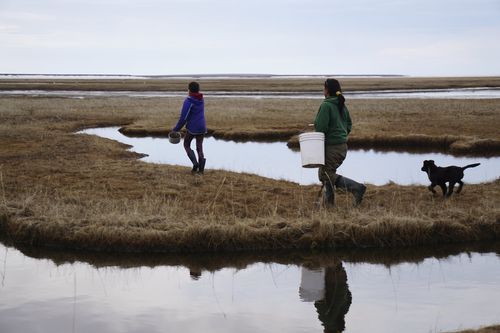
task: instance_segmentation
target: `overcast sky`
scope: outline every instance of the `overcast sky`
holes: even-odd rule
[[[397,74],[426,76],[500,75],[500,0],[284,0],[214,1],[186,0],[0,0],[0,73],[113,74],[142,74],[146,75],[247,73],[294,74]]]

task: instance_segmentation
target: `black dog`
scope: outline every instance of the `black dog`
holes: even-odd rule
[[[436,166],[434,160],[424,160],[421,170],[427,173],[432,185],[427,188],[435,194],[434,186],[438,185],[442,188],[443,196],[450,196],[453,192],[454,187],[456,183],[459,183],[459,187],[456,193],[460,193],[464,184],[461,180],[464,175],[463,171],[468,168],[475,167],[480,165],[480,163],[471,164],[464,167],[451,166],[445,167],[440,167]],[[446,185],[447,181],[449,183],[448,190]]]

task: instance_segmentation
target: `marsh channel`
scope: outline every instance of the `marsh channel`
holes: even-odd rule
[[[500,88],[494,87],[475,87],[473,88],[420,89],[403,89],[383,90],[361,91],[351,91],[345,93],[346,97],[357,99],[389,98],[394,99],[421,98],[472,99],[496,99],[500,98]],[[7,96],[53,97],[78,98],[78,99],[102,97],[121,97],[144,98],[173,97],[185,97],[185,91],[113,91],[107,90],[103,91],[93,90],[0,90],[0,95]],[[259,91],[204,91],[205,96],[211,98],[243,98],[266,99],[272,98],[303,99],[323,99],[322,95],[315,92],[287,91],[275,91],[271,92]]]
[[[467,183],[479,183],[492,181],[500,177],[500,157],[461,157],[440,153],[418,153],[366,150],[350,150],[346,159],[338,171],[345,176],[367,183],[377,185],[383,185],[391,182],[403,185],[422,185],[430,183],[425,172],[421,172],[422,161],[432,159],[440,166],[456,165],[463,166],[474,163],[481,163],[479,167],[467,169],[463,181]],[[300,152],[287,147],[286,142],[240,142],[220,140],[208,136],[204,141],[204,152],[207,159],[207,170],[223,170],[255,174],[268,178],[291,181],[303,185],[318,184],[317,169],[302,168]],[[186,155],[182,144],[170,144],[167,138],[139,137],[128,137],[119,132],[119,127],[90,128],[77,133],[88,134],[118,141],[131,146],[131,150],[138,153],[148,155],[141,159],[146,162],[187,166],[192,166]]]
[[[384,250],[358,251],[346,253],[302,253],[218,256],[123,255],[119,257],[93,253],[70,253],[27,248],[16,248],[0,243],[0,329],[1,333],[64,332],[343,332],[444,332],[495,324],[500,321],[500,244],[452,248]]]

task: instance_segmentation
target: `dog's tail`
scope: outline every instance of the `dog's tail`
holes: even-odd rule
[[[463,169],[461,170],[464,170],[468,168],[476,167],[480,165],[480,163],[473,163],[475,164],[471,164],[461,168]]]

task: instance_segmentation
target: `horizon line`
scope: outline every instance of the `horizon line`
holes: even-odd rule
[[[201,73],[189,74],[186,73],[182,74],[109,74],[69,73],[60,74],[62,73],[0,73],[0,76],[62,76],[60,77],[69,76],[77,76],[86,77],[90,76],[105,77],[113,76],[122,77],[141,77],[158,78],[181,77],[333,77],[337,76],[348,77],[405,77],[409,75],[397,74],[283,74],[261,73],[222,73],[200,74]]]

